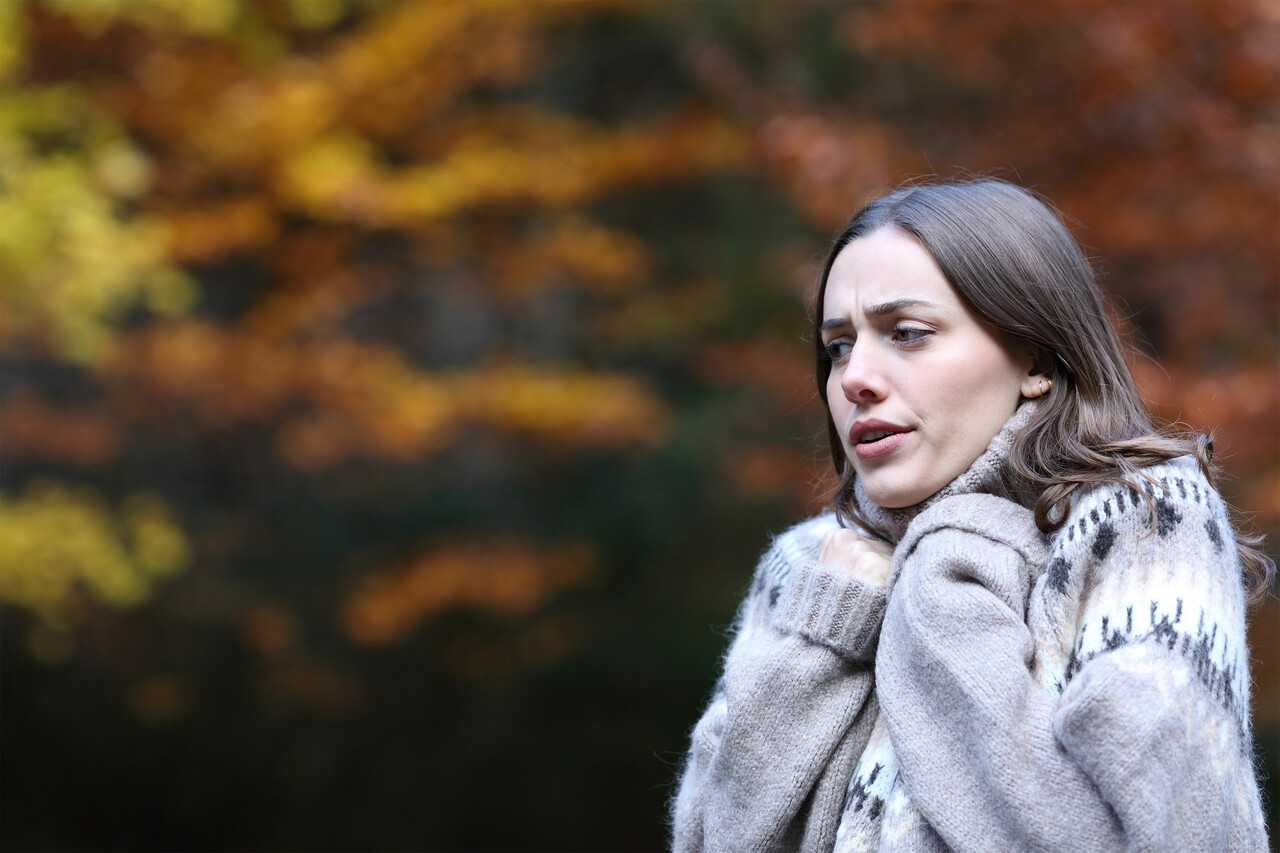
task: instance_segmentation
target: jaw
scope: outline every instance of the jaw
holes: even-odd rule
[[[913,505],[927,498],[946,483],[930,489],[933,470],[924,439],[916,429],[899,434],[907,437],[898,440],[898,446],[884,454],[868,458],[853,456],[852,465],[866,495],[874,504],[887,509],[900,508]]]

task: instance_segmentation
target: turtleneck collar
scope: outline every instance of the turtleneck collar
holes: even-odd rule
[[[1017,501],[1029,506],[1026,501],[1031,499],[1031,490],[1011,488],[1010,477],[1005,466],[1013,439],[1019,431],[1029,423],[1038,405],[1035,400],[1025,400],[991,441],[985,451],[961,474],[943,488],[922,502],[902,508],[883,508],[871,502],[864,490],[860,480],[855,481],[854,504],[864,519],[895,544],[900,540],[912,520],[927,508],[947,497],[960,494],[985,493]]]

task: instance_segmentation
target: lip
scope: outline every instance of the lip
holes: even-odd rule
[[[855,422],[849,431],[849,440],[855,454],[861,459],[873,459],[890,453],[897,449],[912,430],[908,427],[877,419],[868,419]],[[858,442],[869,433],[879,431],[890,432],[894,434],[866,445]]]

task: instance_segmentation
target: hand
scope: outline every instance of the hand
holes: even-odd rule
[[[827,533],[822,540],[819,556],[819,561],[830,567],[847,572],[866,582],[884,588],[889,573],[893,554],[893,546],[887,543],[867,538],[850,529],[838,528]]]

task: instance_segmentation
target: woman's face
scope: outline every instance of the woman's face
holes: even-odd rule
[[[833,361],[826,388],[830,413],[841,436],[845,453],[871,501],[885,508],[898,508],[918,503],[944,487],[972,464],[1014,411],[1023,393],[1032,393],[1040,376],[1032,374],[1033,359],[1008,352],[993,330],[974,317],[956,295],[930,254],[912,237],[894,228],[883,228],[850,242],[837,256],[829,274],[823,302],[822,341]]]

